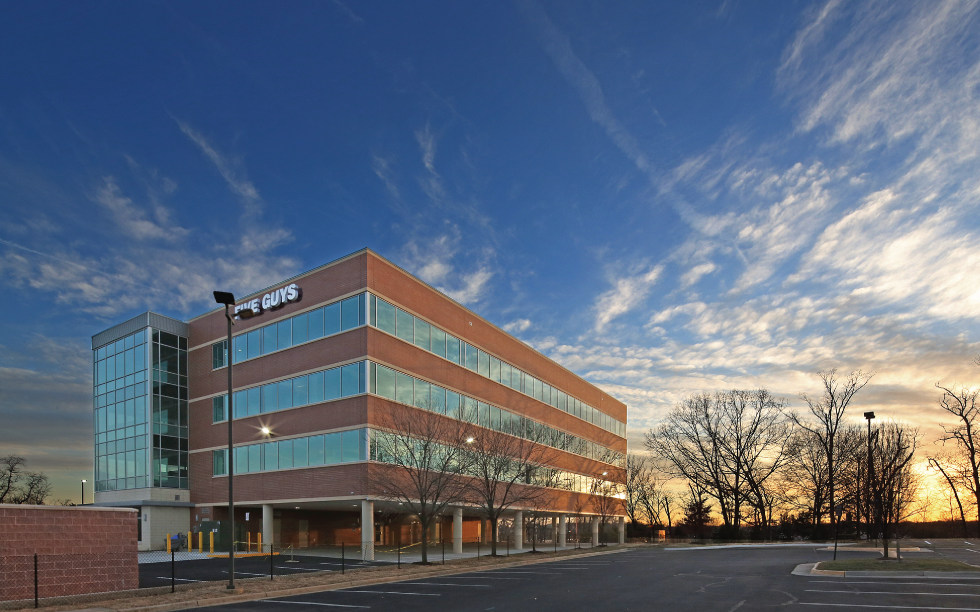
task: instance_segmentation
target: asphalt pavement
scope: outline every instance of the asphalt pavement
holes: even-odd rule
[[[897,610],[980,610],[980,578],[846,578],[791,575],[796,565],[831,559],[832,552],[815,550],[826,545],[822,544],[807,548],[749,548],[700,550],[630,549],[606,555],[578,558],[566,558],[544,563],[338,590],[208,608],[233,612],[322,610],[326,607],[400,612],[532,610],[536,612],[561,612],[623,610],[690,610],[696,612],[725,612],[780,609],[786,607]],[[874,553],[840,549],[838,559],[879,556]],[[980,554],[956,547],[956,554],[976,554],[980,563]]]
[[[288,555],[275,555],[271,563],[269,556],[235,557],[235,573],[237,578],[253,578],[285,575],[327,571],[341,572],[343,565],[345,570],[374,565],[390,565],[384,562],[363,562],[359,560],[305,555],[296,555],[292,558]],[[168,560],[161,562],[139,564],[140,588],[170,586],[173,572],[173,582],[178,585],[198,582],[227,580],[229,576],[229,558],[181,558],[182,553],[177,553],[175,563]]]

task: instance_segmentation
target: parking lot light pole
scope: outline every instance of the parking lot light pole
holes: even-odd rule
[[[864,417],[867,421],[868,430],[867,445],[867,458],[866,489],[866,501],[868,510],[867,517],[867,538],[870,543],[871,538],[871,530],[874,523],[872,516],[873,511],[871,501],[871,488],[873,468],[872,457],[871,432],[871,422],[875,417],[874,411],[864,412]]]
[[[81,501],[80,505],[84,507],[84,484],[88,481],[85,479],[81,479]]]
[[[213,291],[216,303],[225,305],[225,315],[227,322],[227,334],[226,361],[228,381],[227,412],[226,416],[228,425],[228,453],[227,466],[230,530],[229,565],[229,582],[226,589],[235,589],[234,580],[235,574],[234,563],[235,541],[235,528],[233,486],[233,407],[232,350],[232,317],[229,307],[235,305],[235,299],[232,293],[217,291]]]

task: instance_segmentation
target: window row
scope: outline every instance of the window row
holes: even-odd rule
[[[100,433],[116,429],[128,427],[146,423],[146,396],[138,397],[111,404],[95,410],[94,418],[95,432]]]
[[[119,378],[144,370],[145,366],[146,344],[138,344],[134,348],[130,348],[103,359],[95,361],[93,375],[94,385],[101,385]]]
[[[99,492],[145,488],[150,486],[152,478],[148,476],[140,476],[142,477],[121,478],[113,480],[96,480],[95,485],[95,491]]]
[[[103,346],[93,351],[95,360],[99,361],[115,355],[128,349],[132,349],[137,345],[146,342],[147,338],[146,330],[145,329]]]
[[[147,471],[147,449],[135,449],[134,450],[124,451],[97,457],[96,462],[96,481],[130,477],[145,476]]]
[[[370,294],[370,324],[384,331],[477,373],[598,426],[621,437],[625,437],[625,424],[554,387],[524,372],[518,368],[463,341],[435,326],[375,296]]]
[[[96,444],[95,449],[97,457],[101,456],[110,455],[121,452],[138,450],[147,448],[147,436],[141,435],[127,438],[123,438],[108,442]]]
[[[366,362],[359,362],[235,392],[234,397],[234,418],[241,418],[350,396],[366,392],[367,381]],[[227,396],[213,397],[212,408],[213,422],[225,421],[227,417]]]
[[[367,460],[367,429],[355,429],[335,433],[246,445],[234,447],[234,474],[241,474],[303,467],[318,466]],[[227,449],[212,451],[213,476],[227,475]]]
[[[484,427],[537,441],[555,448],[596,460],[618,465],[623,457],[620,453],[599,444],[551,427],[505,409],[485,403],[370,361],[370,392],[401,403],[436,412],[458,419],[465,420]]]
[[[110,430],[100,433],[96,433],[95,438],[95,444],[101,444],[111,442],[115,442],[136,436],[144,436],[147,432],[147,424],[138,425]]]
[[[139,371],[135,373],[104,384],[96,385],[94,390],[95,394],[94,402],[96,407],[101,407],[105,405],[140,395],[145,394],[145,388],[139,392],[135,389],[130,390],[126,388],[137,384],[146,382],[146,375],[145,371]]]
[[[523,473],[502,470],[500,475],[508,481],[514,481],[524,484],[582,493],[590,493],[594,484],[601,484],[614,491],[616,483],[540,465],[519,465],[521,462],[514,462],[513,469],[522,469]],[[417,461],[407,456],[414,440],[402,434],[375,430],[371,430],[371,460],[399,465],[415,465]],[[476,472],[472,473],[466,464],[475,465],[464,455],[455,455],[462,458],[455,466],[452,472],[480,477]],[[441,452],[442,446],[437,444],[433,452]],[[396,457],[403,453],[405,457]]]
[[[234,355],[234,364],[279,350],[351,329],[365,324],[365,294],[360,294],[290,318],[254,329],[233,339]],[[227,341],[221,341],[212,345],[212,364],[214,369],[226,366],[227,355]]]

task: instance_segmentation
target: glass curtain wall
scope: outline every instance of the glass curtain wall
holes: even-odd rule
[[[95,491],[110,491],[148,487],[148,445],[147,402],[148,395],[147,370],[148,338],[147,330],[143,330],[93,350],[94,418],[95,446]]]
[[[152,341],[149,346],[152,369],[151,403],[152,411],[152,486],[165,488],[188,489],[188,390],[187,339],[152,328]]]

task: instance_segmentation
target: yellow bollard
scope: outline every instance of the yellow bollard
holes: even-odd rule
[[[246,552],[249,553],[251,552],[251,535],[249,531],[247,534],[247,547]]]
[[[170,554],[171,552],[171,534],[167,533],[167,553]]]
[[[260,531],[258,534],[257,532],[257,551],[261,554],[263,549],[262,548],[262,536]]]
[[[210,541],[210,553],[213,554],[214,552],[214,533],[212,530],[210,533],[209,531],[210,537],[209,536]]]
[[[199,554],[203,552],[203,532],[199,532],[199,551],[198,549]]]

